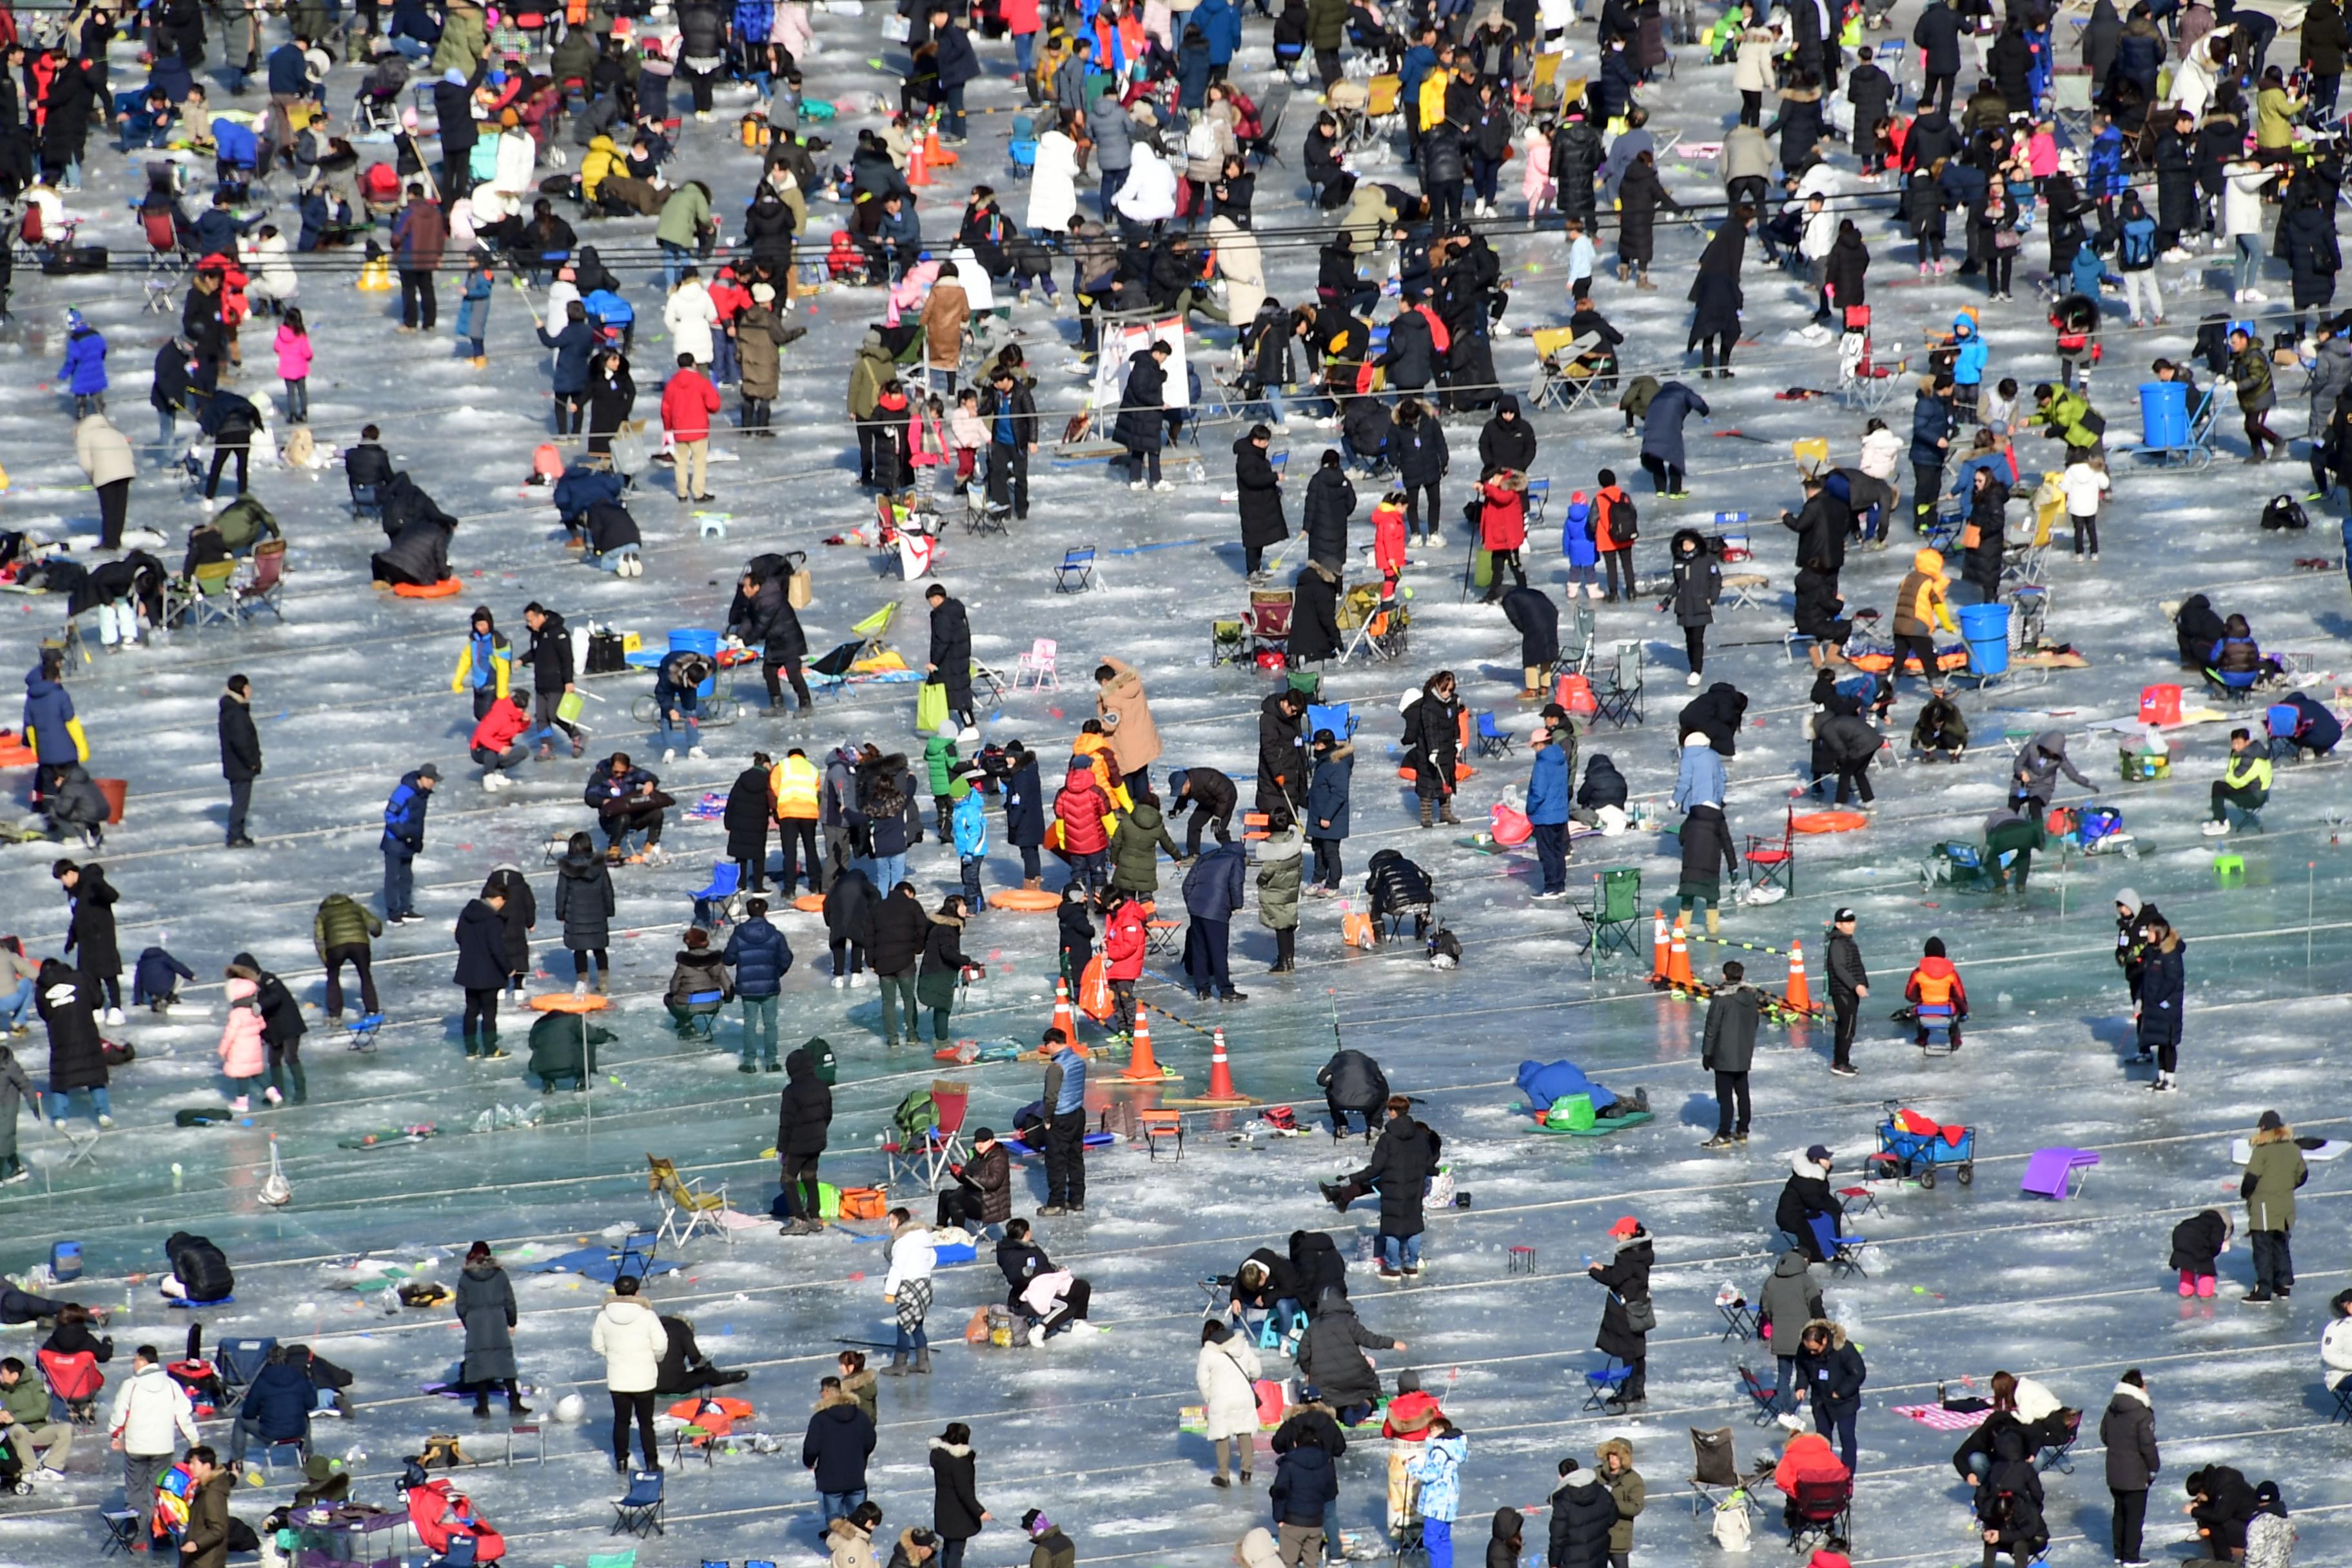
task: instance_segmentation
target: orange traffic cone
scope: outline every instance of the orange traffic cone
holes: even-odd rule
[[[1664,986],[1671,983],[1671,964],[1668,929],[1661,909],[1654,909],[1654,951],[1652,981],[1654,984]]]
[[[1786,995],[1787,1003],[1790,1010],[1810,1015],[1813,1009],[1801,942],[1792,938]]]
[[[1057,977],[1055,999],[1052,1019],[1052,1027],[1063,1031],[1065,1037],[1076,1046],[1079,1038],[1076,1020],[1070,998],[1066,978]]]
[[[916,140],[910,143],[906,172],[907,184],[911,187],[926,187],[933,184],[929,170],[929,158],[925,141]]]
[[[923,143],[926,159],[933,167],[941,168],[953,167],[960,161],[957,153],[942,146],[935,123],[927,129]]]
[[[1669,983],[1677,989],[1694,986],[1696,981],[1690,966],[1686,940],[1686,925],[1679,916],[1671,930]]]
[[[1124,1079],[1159,1081],[1172,1075],[1157,1064],[1151,1041],[1148,1016],[1139,1006],[1136,1014],[1129,1064],[1119,1076]]]
[[[1247,1098],[1240,1094],[1234,1081],[1228,1061],[1224,1037],[1221,1027],[1213,1031],[1210,1082],[1204,1100],[1211,1102],[1248,1103]]]

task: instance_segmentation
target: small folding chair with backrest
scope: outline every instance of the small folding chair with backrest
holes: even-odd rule
[[[1352,712],[1350,704],[1343,703],[1327,704],[1310,702],[1306,712],[1306,732],[1310,740],[1318,732],[1328,730],[1337,741],[1347,741],[1352,738],[1358,727],[1359,720]]]
[[[856,658],[880,658],[895,652],[886,640],[887,633],[893,628],[899,608],[898,601],[893,600],[886,603],[874,613],[854,624],[851,629],[861,640]]]
[[[1637,641],[1617,641],[1612,660],[1600,672],[1601,679],[1590,684],[1597,707],[1596,719],[1605,719],[1622,728],[1625,723],[1642,724],[1645,673],[1643,644]]]
[[[1175,1162],[1181,1163],[1184,1134],[1182,1117],[1180,1111],[1170,1110],[1139,1110],[1137,1114],[1138,1130],[1145,1143],[1149,1158],[1156,1163],[1159,1149],[1164,1141],[1171,1145]]]
[[[100,1517],[108,1533],[101,1553],[101,1558],[118,1555],[128,1555],[143,1545],[140,1533],[140,1516],[135,1510],[127,1508],[116,1510],[100,1509]]]
[[[1066,548],[1065,557],[1055,569],[1054,591],[1058,594],[1085,592],[1091,587],[1097,552],[1093,544]]]
[[[1607,1358],[1601,1368],[1582,1373],[1587,1388],[1587,1395],[1581,1409],[1602,1410],[1607,1400],[1616,1395],[1631,1374],[1631,1365],[1612,1354]]]
[[[106,1382],[94,1352],[83,1351],[67,1354],[45,1349],[37,1351],[35,1356],[53,1398],[66,1405],[71,1425],[79,1428],[95,1427],[98,1418],[98,1402]]]
[[[1748,835],[1745,858],[1751,889],[1777,884],[1792,897],[1794,892],[1793,806],[1788,808],[1782,836]]]
[[[1058,641],[1053,638],[1041,637],[1034,639],[1032,649],[1016,656],[1012,680],[1013,690],[1022,690],[1024,680],[1033,683],[1035,689],[1060,689],[1057,667]]]
[[[656,1244],[666,1241],[681,1247],[699,1231],[708,1231],[731,1242],[731,1233],[720,1218],[727,1205],[727,1184],[721,1182],[715,1191],[705,1190],[699,1179],[684,1178],[673,1160],[648,1154],[648,1189],[662,1205],[663,1218],[656,1235]]]
[[[1580,600],[1573,607],[1559,628],[1559,637],[1560,653],[1553,667],[1554,675],[1573,673],[1590,676],[1595,651],[1595,612],[1589,602]]]
[[[140,222],[148,247],[148,275],[144,282],[145,299],[142,312],[173,313],[173,296],[185,278],[193,258],[181,241],[175,212],[170,207],[160,207],[142,212]]]
[[[1288,88],[1276,88],[1268,93],[1267,100],[1259,106],[1261,132],[1241,141],[1241,151],[1244,156],[1255,160],[1261,171],[1268,162],[1283,163],[1277,142],[1291,96]]]
[[[236,616],[241,619],[250,618],[264,611],[283,621],[281,602],[288,545],[282,538],[264,540],[256,545],[252,553],[250,575],[235,588],[233,601]]]
[[[1738,1471],[1733,1430],[1727,1427],[1710,1430],[1688,1429],[1693,1451],[1693,1472],[1688,1481],[1692,1490],[1692,1509],[1695,1516],[1713,1512],[1744,1489],[1745,1479]]]
[[[721,859],[714,861],[709,884],[692,894],[694,925],[713,933],[740,920],[743,897],[740,889],[741,867],[738,861]]]
[[[1494,713],[1490,710],[1478,712],[1474,737],[1475,754],[1483,758],[1497,758],[1508,755],[1516,749],[1517,742],[1510,731],[1498,725]]]
[[[1641,873],[1638,868],[1616,868],[1594,874],[1594,891],[1590,901],[1576,900],[1572,905],[1585,929],[1587,937],[1584,952],[1589,973],[1596,971],[1599,961],[1613,950],[1639,958],[1638,931],[1641,916]]]
[[[1295,592],[1288,589],[1252,589],[1244,623],[1246,658],[1266,651],[1286,653],[1295,606]]]
[[[930,1090],[938,1120],[925,1145],[922,1157],[924,1175],[929,1185],[935,1191],[949,1176],[950,1167],[961,1163],[970,1156],[963,1131],[969,1109],[971,1087],[968,1083],[934,1079]]]
[[[1531,335],[1538,364],[1529,395],[1529,412],[1555,404],[1564,412],[1570,412],[1597,400],[1612,378],[1606,374],[1606,363],[1591,353],[1602,342],[1598,333],[1579,334],[1571,328],[1537,329]]]
[[[810,683],[813,697],[826,691],[845,692],[853,668],[865,645],[863,639],[852,639],[837,646],[805,667],[804,673]]]
[[[215,625],[235,626],[241,621],[234,582],[240,564],[233,559],[200,565],[188,583],[166,582],[166,623],[172,626],[191,625],[197,629]]]
[[[2323,1379],[2325,1385],[2334,1396],[2334,1406],[2330,1417],[2331,1424],[2338,1422],[2352,1424],[2352,1373],[2329,1371]]]
[[[1860,1260],[1860,1249],[1867,1244],[1867,1237],[1851,1235],[1840,1235],[1833,1216],[1817,1214],[1808,1216],[1808,1225],[1833,1275],[1853,1274],[1868,1277]]]
[[[667,1532],[664,1521],[664,1475],[662,1471],[632,1471],[627,1494],[614,1502],[617,1516],[607,1534],[629,1534],[642,1539]]]
[[[1742,1393],[1751,1401],[1750,1416],[1757,1426],[1769,1426],[1779,1415],[1778,1390],[1775,1384],[1768,1384],[1751,1368],[1743,1363],[1738,1365],[1738,1370]]]
[[[214,1352],[214,1367],[225,1389],[234,1394],[250,1385],[268,1363],[279,1342],[274,1337],[243,1337],[223,1340]]]
[[[1853,1491],[1853,1478],[1835,1480],[1821,1479],[1799,1480],[1788,1508],[1791,1550],[1801,1550],[1807,1542],[1845,1539],[1849,1534],[1849,1519]]]

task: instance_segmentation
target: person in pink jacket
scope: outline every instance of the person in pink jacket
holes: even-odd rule
[[[308,421],[307,379],[311,366],[313,351],[299,308],[288,307],[274,340],[278,372],[285,386],[289,424],[306,425]]]
[[[250,1100],[267,1073],[268,1057],[263,1020],[258,1001],[258,974],[243,964],[231,964],[226,972],[228,1011],[218,1048],[224,1072],[236,1090],[229,1108],[239,1114],[250,1110]]]

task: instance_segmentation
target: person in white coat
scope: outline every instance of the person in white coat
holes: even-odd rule
[[[126,1506],[137,1511],[141,1520],[138,1540],[144,1542],[151,1535],[156,1482],[174,1463],[182,1443],[193,1447],[199,1440],[192,1403],[186,1392],[166,1373],[154,1346],[142,1344],[135,1352],[132,1374],[119,1386],[110,1415],[110,1447],[123,1456]]]
[[[2277,173],[2273,166],[2239,160],[2224,167],[2222,215],[2224,234],[2235,246],[2233,301],[2240,303],[2265,303],[2269,297],[2257,289],[2263,258],[2265,216],[2263,193]]]
[[[1734,60],[1733,85],[1741,97],[1740,124],[1760,127],[1762,102],[1775,84],[1773,59],[1777,38],[1770,28],[1756,24],[1751,7],[1748,25],[1743,28]]]
[[[1131,162],[1128,176],[1113,201],[1119,218],[1123,237],[1130,239],[1153,231],[1175,216],[1177,181],[1175,171],[1150,142],[1138,139],[1131,147]]]
[[[239,241],[239,252],[249,279],[246,294],[249,304],[257,308],[268,303],[282,307],[298,300],[300,280],[291,263],[287,241],[274,225],[263,225],[253,237]]]
[[[661,1470],[654,1425],[655,1393],[661,1361],[667,1349],[667,1336],[655,1310],[639,1299],[640,1282],[635,1277],[623,1275],[614,1281],[614,1293],[593,1323],[591,1350],[605,1358],[605,1379],[613,1411],[612,1439],[615,1471],[628,1473],[628,1438],[632,1415],[635,1421],[645,1470]]]
[[[1225,295],[1222,309],[1223,321],[1244,328],[1253,321],[1266,297],[1262,257],[1256,237],[1223,216],[1212,217],[1207,227],[1218,274],[1225,282]]]
[[[932,1300],[936,1250],[929,1229],[916,1224],[908,1209],[894,1208],[887,1215],[892,1226],[882,1298],[896,1310],[897,1342],[890,1363],[881,1371],[883,1375],[929,1374],[931,1369],[924,1321]]]
[[[1255,1383],[1262,1374],[1262,1364],[1251,1342],[1221,1320],[1204,1321],[1196,1364],[1196,1384],[1204,1404],[1206,1435],[1213,1442],[1216,1458],[1215,1486],[1227,1488],[1229,1450],[1237,1451],[1240,1480],[1245,1487],[1252,1480],[1255,1437],[1260,1426]]]
[[[688,268],[664,304],[664,322],[677,353],[691,355],[698,366],[709,366],[713,357],[714,342],[713,332],[718,318],[717,310],[696,268]]]
[[[2352,1289],[2337,1293],[2331,1301],[2331,1317],[2319,1344],[2325,1384],[2332,1391],[2339,1391],[2347,1380],[2352,1380]]]
[[[1076,143],[1067,132],[1066,116],[1037,138],[1025,223],[1032,232],[1066,233],[1077,209],[1076,182],[1078,175]]]

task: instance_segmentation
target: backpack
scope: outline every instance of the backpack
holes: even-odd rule
[[[2099,841],[2121,831],[2124,820],[2120,812],[2112,808],[2086,806],[2078,811],[2075,830],[2080,840],[2086,849]]]
[[[1638,537],[1638,511],[1630,496],[1622,496],[1609,502],[1608,523],[1614,542],[1621,548],[1634,543]]]
[[[2265,531],[2274,531],[2284,530],[2302,531],[2309,528],[2309,519],[2303,506],[2290,495],[2284,493],[2273,496],[2261,513],[2260,525]]]
[[[2155,226],[2151,220],[2141,218],[2125,224],[2122,229],[2118,258],[2124,267],[2136,268],[2152,266],[2155,257],[2154,235]]]
[[[932,1096],[928,1089],[917,1089],[907,1093],[891,1114],[892,1126],[900,1135],[901,1143],[920,1142],[938,1123],[938,1114]]]

